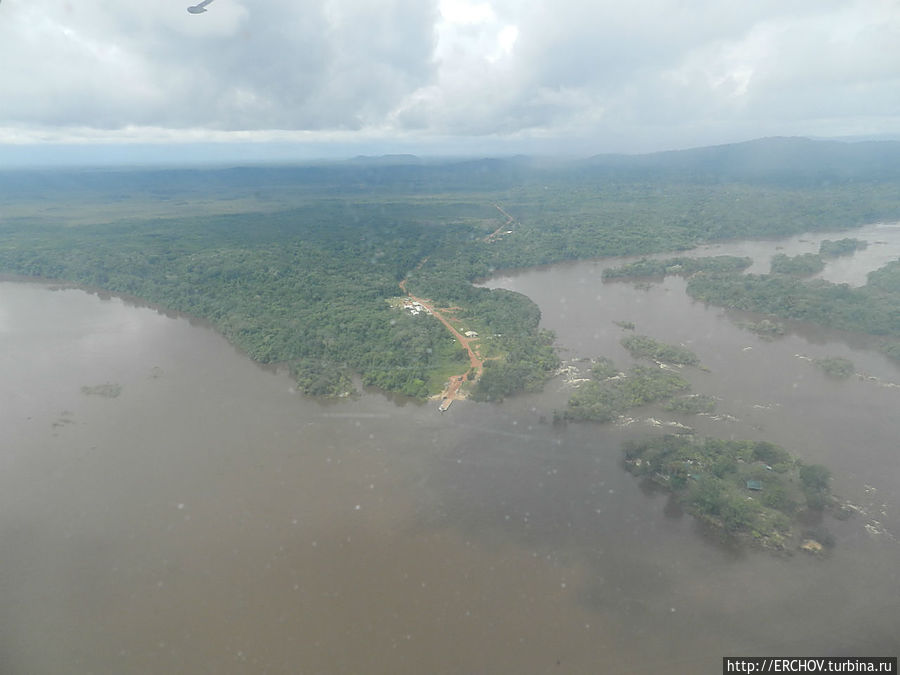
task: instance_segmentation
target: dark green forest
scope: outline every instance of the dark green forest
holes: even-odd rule
[[[820,255],[807,254],[791,258],[775,256],[771,274],[743,274],[740,259],[706,258],[694,259],[689,266],[683,265],[684,259],[645,260],[604,271],[604,279],[611,281],[627,278],[675,274],[689,277],[686,290],[695,299],[732,309],[752,311],[783,318],[805,321],[837,329],[866,333],[879,338],[877,346],[890,357],[900,360],[900,259],[868,274],[868,283],[857,288],[816,279],[805,281],[797,277],[807,275],[807,260],[821,261]],[[749,327],[763,333],[780,334],[784,332],[778,323],[760,322]]]
[[[895,261],[869,274],[868,283],[856,289],[846,284],[833,284],[822,280],[802,281],[793,277],[776,274],[767,275],[699,274],[688,280],[687,292],[696,299],[730,308],[755,311],[785,318],[807,321],[833,328],[866,333],[879,337],[882,351],[893,358],[900,359],[900,261]]]
[[[806,277],[811,276],[823,270],[825,265],[824,261],[819,254],[805,253],[794,256],[788,256],[784,254],[777,254],[772,257],[770,270],[772,274],[781,274],[798,277]]]
[[[128,296],[208,320],[231,341],[258,362],[288,364],[305,393],[340,396],[351,390],[354,376],[363,384],[419,398],[438,392],[448,375],[466,371],[467,355],[434,317],[407,313],[391,304],[405,278],[409,292],[454,310],[456,316],[490,338],[491,356],[471,395],[478,400],[497,400],[518,391],[538,388],[559,363],[550,334],[540,331],[540,311],[527,297],[473,285],[497,271],[575,259],[684,250],[713,240],[795,234],[900,218],[900,160],[881,144],[826,144],[772,139],[754,144],[636,157],[607,156],[567,163],[524,158],[439,162],[407,157],[292,167],[258,167],[229,169],[0,171],[0,273],[71,282]],[[643,270],[644,274],[690,273],[689,292],[705,301],[900,338],[900,262],[873,274],[865,289],[853,289],[781,275],[744,275],[745,260],[724,258],[701,269],[680,258]],[[885,351],[900,353],[895,342],[885,342]],[[790,148],[793,160],[778,165]]]
[[[627,442],[624,447],[626,468],[633,474],[650,480],[666,488],[694,515],[719,528],[728,536],[750,541],[765,548],[784,551],[798,534],[798,514],[837,506],[837,500],[831,495],[829,470],[820,464],[804,464],[790,455],[784,448],[765,441],[744,441],[667,435],[644,440]],[[820,535],[821,540],[828,542],[830,537]]]
[[[822,256],[833,257],[851,255],[858,250],[865,249],[868,245],[866,241],[861,240],[854,238],[845,238],[840,240],[834,241],[826,239],[821,242],[819,254]]]
[[[620,372],[613,361],[607,357],[600,357],[591,363],[590,378],[580,384],[568,400],[566,410],[555,413],[555,420],[609,422],[633,408],[652,403],[662,403],[667,409],[689,414],[713,411],[716,402],[712,397],[701,394],[690,394],[691,385],[684,377],[670,366],[700,366],[699,358],[692,352],[682,346],[666,344],[644,335],[632,335],[620,341],[635,359],[645,359],[654,362],[653,366],[634,364],[627,373]]]

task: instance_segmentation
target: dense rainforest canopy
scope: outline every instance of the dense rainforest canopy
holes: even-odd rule
[[[762,140],[771,160],[754,144],[636,157],[600,157],[578,162],[543,162],[527,159],[431,162],[408,157],[382,162],[362,161],[278,168],[0,172],[0,272],[73,282],[126,295],[209,320],[230,340],[258,361],[289,364],[305,393],[334,396],[350,390],[353,374],[366,384],[420,398],[438,392],[449,375],[466,371],[468,355],[433,315],[409,313],[392,300],[406,291],[452,309],[455,322],[478,333],[486,368],[471,394],[481,400],[495,400],[519,390],[538,387],[559,364],[549,334],[540,331],[538,307],[520,294],[472,285],[498,270],[583,258],[682,250],[716,239],[783,235],[900,218],[900,169],[882,144],[821,144],[793,139]],[[690,273],[689,292],[706,301],[900,338],[900,261],[873,274],[864,289],[801,280],[790,274],[744,275],[744,259],[710,261],[700,275],[694,263],[678,258],[646,270],[645,274]],[[843,240],[823,249],[822,255],[842,254],[854,245]],[[778,165],[788,148],[801,153]],[[900,351],[891,340],[884,349]]]

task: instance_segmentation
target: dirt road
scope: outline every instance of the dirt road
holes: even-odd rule
[[[505,211],[500,205],[495,203],[494,207],[507,219],[505,223],[501,224],[498,228],[484,239],[485,242],[489,243],[502,237],[505,233],[513,228],[516,223],[515,218]]]
[[[483,372],[483,361],[472,346],[471,341],[478,338],[468,338],[460,333],[439,310],[435,308],[432,302],[426,299],[415,296],[408,292],[406,286],[408,280],[404,280],[399,283],[400,287],[410,299],[420,304],[442,323],[454,337],[467,351],[470,363],[470,370],[474,368],[475,376],[472,382],[477,382]],[[468,372],[457,375],[451,377],[447,386],[441,396],[444,401],[451,401],[457,397],[459,388],[467,376]]]

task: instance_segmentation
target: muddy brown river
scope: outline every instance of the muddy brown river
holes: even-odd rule
[[[900,640],[900,367],[876,353],[866,338],[793,323],[782,338],[766,342],[739,325],[750,318],[691,301],[677,277],[652,285],[601,282],[600,273],[615,260],[560,265],[496,278],[489,284],[524,292],[541,306],[544,326],[556,331],[564,359],[605,355],[627,367],[618,321],[633,321],[640,333],[689,346],[710,370],[689,372],[695,391],[719,397],[718,417],[682,417],[649,407],[614,425],[552,425],[552,411],[563,406],[572,388],[561,375],[541,392],[493,405],[457,401],[448,412],[374,393],[332,404],[297,395],[287,374],[258,367],[203,324],[123,301],[43,284],[0,282],[0,672],[18,675],[52,673],[648,673],[718,673],[723,655],[897,655]],[[734,550],[715,540],[661,493],[649,491],[620,467],[620,442],[663,429],[671,422],[689,424],[705,435],[773,440],[808,461],[827,464],[834,474],[833,489],[864,511],[847,521],[824,521],[837,541],[825,558]],[[861,284],[867,272],[900,255],[900,225],[875,225],[851,232],[709,246],[698,253],[752,255],[764,270],[771,254],[817,251],[820,240],[854,236],[871,242],[867,249],[829,263],[824,279]],[[828,378],[807,360],[819,356],[848,356],[861,376],[841,381]]]

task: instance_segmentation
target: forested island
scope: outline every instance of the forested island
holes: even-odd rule
[[[855,367],[852,361],[843,357],[826,357],[824,358],[814,359],[813,363],[825,373],[833,377],[840,378],[847,378],[854,374]]]
[[[699,366],[699,360],[693,352],[682,346],[665,344],[645,335],[635,335],[624,338],[621,342],[634,358],[652,361],[652,365],[635,364],[627,372],[621,372],[612,360],[604,356],[592,361],[589,378],[579,383],[563,411],[555,411],[554,418],[557,422],[562,420],[608,422],[616,419],[631,409],[652,403],[660,403],[670,410],[691,414],[710,412],[715,408],[715,400],[709,396],[690,393],[691,385],[673,366]]]
[[[163,308],[206,319],[256,361],[289,365],[302,392],[335,397],[352,391],[353,381],[421,399],[439,393],[450,378],[465,374],[464,386],[476,400],[497,400],[519,391],[539,388],[559,365],[551,334],[540,330],[540,311],[528,298],[513,292],[480,288],[472,284],[498,271],[575,259],[684,250],[713,240],[784,235],[900,218],[900,154],[892,144],[839,144],[790,139],[770,139],[743,144],[636,157],[602,156],[579,161],[547,162],[526,158],[461,161],[429,161],[405,157],[382,162],[351,161],[300,166],[218,169],[0,171],[0,273],[70,282],[142,299]],[[900,261],[871,274],[868,285],[860,289],[780,275],[746,275],[747,259],[692,259],[681,257],[637,267],[623,275],[687,275],[689,293],[703,301],[885,336],[884,351],[900,359]],[[670,377],[666,382],[647,381],[626,397],[642,400],[655,389],[679,391],[680,383]],[[398,298],[426,298],[433,312],[412,312]],[[471,339],[464,347],[435,313]],[[836,241],[819,255],[843,253],[851,244]],[[633,382],[644,382],[649,373],[632,371]]]
[[[644,260],[604,271],[603,278],[610,281],[647,276],[679,275],[688,277],[686,292],[695,299],[732,309],[747,310],[782,318],[806,321],[833,328],[870,334],[880,338],[879,349],[889,357],[900,360],[900,259],[868,274],[868,284],[858,288],[817,279],[806,281],[796,278],[821,269],[816,261],[808,268],[807,258],[774,256],[771,274],[744,274],[737,258],[724,266],[721,257],[695,259],[689,267],[682,264],[683,258]],[[753,331],[774,338],[785,331],[782,324],[766,319],[747,326]],[[822,261],[819,255],[807,254],[817,261]],[[649,270],[656,270],[652,275],[645,274]]]
[[[602,279],[609,280],[655,277],[663,277],[670,274],[687,277],[699,272],[737,273],[743,271],[752,265],[752,260],[746,257],[726,256],[695,257],[678,257],[663,259],[643,259],[618,267],[605,269],[602,273]]]
[[[722,306],[764,313],[779,317],[807,321],[829,327],[866,333],[881,338],[879,345],[882,351],[892,358],[900,360],[900,260],[868,274],[868,284],[858,288],[816,280],[805,282],[789,276],[775,274],[769,275],[703,274],[692,277],[687,283],[687,292],[696,299]]]
[[[819,253],[820,256],[833,257],[851,255],[858,250],[865,249],[868,245],[866,241],[861,240],[854,238],[845,238],[840,240],[834,241],[826,239],[821,242]]]
[[[771,274],[779,274],[797,277],[806,277],[811,276],[823,270],[825,265],[824,261],[819,254],[807,253],[794,256],[788,256],[784,254],[776,254],[771,261]]]
[[[643,477],[667,489],[689,512],[718,529],[725,535],[769,549],[783,551],[799,547],[816,554],[832,544],[831,536],[822,527],[814,532],[802,532],[796,517],[804,511],[820,511],[838,506],[837,500],[831,495],[829,469],[819,464],[805,464],[795,459],[782,447],[763,441],[740,441],[667,435],[625,444],[624,451],[626,468],[635,475]]]
[[[767,441],[743,441],[696,437],[692,428],[676,424],[679,433],[627,441],[623,448],[625,469],[666,489],[686,510],[728,538],[775,551],[792,551],[798,548],[817,554],[834,544],[831,535],[821,526],[814,531],[801,530],[802,515],[829,509],[842,518],[842,505],[830,492],[830,471],[822,465],[806,464],[791,456],[785,449]],[[651,361],[653,365],[633,365],[627,373],[621,372],[610,359],[603,357],[591,361],[590,378],[577,384],[565,410],[554,415],[555,422],[567,420],[603,423],[616,420],[635,408],[653,403],[683,414],[711,413],[715,408],[715,398],[701,393],[691,393],[690,383],[672,366],[698,366],[697,356],[683,347],[662,343],[647,336],[624,337],[622,343],[635,358]],[[845,377],[854,367],[848,360],[836,357],[816,360],[814,364],[836,377]]]

